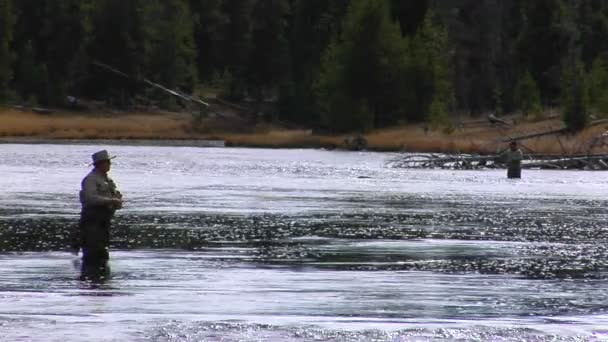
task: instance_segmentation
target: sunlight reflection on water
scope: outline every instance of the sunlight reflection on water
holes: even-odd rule
[[[284,150],[108,146],[117,156],[111,173],[127,199],[132,198],[115,219],[111,279],[99,284],[78,281],[78,265],[63,249],[66,229],[78,218],[77,192],[81,178],[88,172],[88,157],[101,146],[1,145],[0,174],[0,285],[0,341],[76,341],[87,338],[104,341],[143,340],[165,341],[238,340],[308,341],[314,339],[332,341],[379,340],[587,340],[604,336],[608,325],[605,279],[608,272],[607,230],[604,195],[608,189],[608,178],[602,172],[526,171],[521,181],[506,180],[504,171],[403,170],[386,167],[395,154]]]

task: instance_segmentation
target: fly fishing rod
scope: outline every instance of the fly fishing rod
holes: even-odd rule
[[[187,101],[197,103],[206,107],[209,107],[209,104],[199,99],[165,87],[157,83],[153,82],[146,78],[138,79],[123,72],[111,66],[101,62],[97,61],[93,61],[92,64],[119,75],[126,78],[138,81],[140,80],[149,85],[157,88],[172,95],[180,98]]]
[[[146,78],[138,78],[134,76],[127,74],[116,68],[107,64],[97,61],[93,61],[92,64],[107,71],[114,73],[128,79],[133,80],[137,82],[143,82],[164,92],[179,98],[188,102],[195,103],[204,107],[207,111],[216,115],[220,117],[224,117],[226,116],[216,111],[212,110],[210,104],[200,99],[190,95],[181,92],[177,90],[170,89],[160,84],[154,82]]]

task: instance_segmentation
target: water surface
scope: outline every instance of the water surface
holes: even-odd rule
[[[127,199],[125,208],[116,215],[113,231],[110,279],[101,282],[79,281],[79,262],[65,251],[79,212],[77,195],[82,177],[89,171],[89,155],[104,146],[0,145],[0,185],[0,341],[78,341],[88,338],[99,341],[356,341],[581,340],[608,339],[608,277],[607,174],[600,172],[525,170],[521,180],[506,180],[505,171],[406,170],[390,167],[397,154],[299,150],[236,149],[124,146],[107,148],[119,157],[114,160],[112,175]]]

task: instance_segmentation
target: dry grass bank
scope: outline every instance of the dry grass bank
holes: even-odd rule
[[[505,148],[507,144],[504,140],[529,134],[562,128],[561,120],[554,119],[537,122],[525,122],[509,128],[503,128],[487,126],[483,127],[458,129],[450,134],[436,131],[427,133],[422,127],[411,125],[374,132],[367,135],[369,146],[373,149],[409,151],[413,152],[474,153],[494,153]],[[529,139],[520,142],[524,151],[530,153],[581,153],[607,151],[606,147],[597,147],[589,152],[588,147],[591,140],[608,129],[605,124],[588,128],[579,134],[566,136],[562,135],[552,135]]]
[[[0,137],[30,137],[68,139],[94,139],[98,138],[111,139],[140,138],[170,138],[175,139],[192,137],[186,130],[189,125],[189,116],[180,114],[167,113],[162,115],[137,113],[122,115],[118,118],[117,114],[98,114],[94,115],[65,113],[39,114],[14,110],[0,110]]]
[[[323,148],[334,148],[339,147],[345,138],[341,136],[318,136],[312,135],[310,130],[290,130],[269,129],[252,133],[229,133],[219,134],[229,145],[238,146],[260,147],[281,148],[298,148],[302,147]]]
[[[313,135],[310,130],[288,130],[270,127],[258,127],[254,129],[231,129],[229,125],[214,125],[210,123],[197,133],[191,129],[191,118],[189,114],[169,113],[90,114],[74,113],[54,113],[45,115],[8,109],[0,109],[0,138],[21,137],[49,139],[186,139],[209,138],[225,140],[227,145],[234,146],[285,148],[334,148],[343,146],[345,135],[325,136]],[[479,125],[458,129],[448,135],[440,131],[425,131],[420,125],[408,125],[375,131],[365,135],[370,149],[382,151],[487,153],[494,153],[506,146],[501,140],[516,136],[563,127],[558,119],[536,122],[525,122],[506,129],[484,125]],[[524,148],[527,152],[544,153],[574,153],[589,152],[587,148],[591,140],[608,129],[607,125],[600,125],[589,128],[575,136],[547,136],[523,141]],[[603,146],[590,152],[606,151]]]

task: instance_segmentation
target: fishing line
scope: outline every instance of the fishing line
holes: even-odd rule
[[[207,188],[207,186],[197,186],[199,187],[194,187],[182,188],[168,191],[158,192],[146,195],[138,196],[134,197],[130,197],[125,200],[125,202],[130,202],[142,200],[152,198],[159,196],[176,193],[183,192],[185,192],[197,190],[201,190]]]

